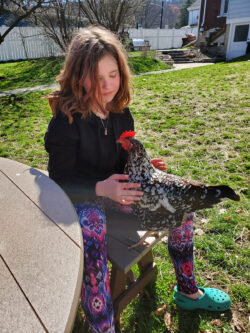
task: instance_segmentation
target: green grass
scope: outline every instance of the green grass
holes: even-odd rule
[[[55,83],[55,76],[59,74],[63,62],[63,58],[43,58],[39,59],[29,60],[14,62],[0,63],[0,76],[6,77],[0,80],[0,91],[1,91],[19,88],[30,87]]]
[[[30,87],[49,84],[56,83],[55,78],[59,73],[63,65],[63,58],[55,58],[44,58],[38,59],[4,63],[0,63],[0,76],[4,78],[0,80],[0,91],[2,91],[19,88]],[[155,53],[151,51],[145,58],[141,52],[129,52],[129,62],[131,70],[134,74],[171,68],[169,66],[164,64],[155,58]]]
[[[171,68],[171,67],[163,63],[154,57],[154,53],[152,51],[147,53],[147,56],[143,56],[140,52],[131,52],[129,55],[129,62],[132,73],[137,74],[153,71],[156,71],[163,70]],[[136,55],[133,54],[136,53]]]
[[[242,327],[240,332],[247,332],[249,292],[249,250],[248,246],[249,210],[249,177],[250,157],[249,153],[250,69],[250,61],[223,63],[215,65],[155,75],[142,76],[134,78],[135,94],[131,109],[135,119],[137,137],[144,143],[151,157],[162,156],[168,167],[168,172],[213,184],[228,184],[240,194],[241,202],[225,201],[213,209],[200,211],[196,216],[196,228],[204,230],[202,236],[195,235],[195,257],[196,279],[200,285],[220,288],[229,293],[232,299],[232,309],[223,314],[203,311],[188,312],[179,310],[174,304],[171,297],[175,280],[174,271],[168,255],[167,244],[161,243],[154,248],[154,255],[158,268],[158,279],[148,287],[148,292],[139,296],[122,313],[122,332],[128,333],[199,332],[237,332]],[[5,97],[0,99],[0,155],[45,170],[48,159],[43,147],[43,138],[51,114],[46,100],[41,98],[48,92],[19,94],[15,102],[13,98]],[[87,332],[82,323],[82,312],[80,306],[73,333]],[[167,329],[164,321],[164,315],[167,311],[171,317],[172,325]],[[167,303],[165,311],[158,315],[155,310]]]

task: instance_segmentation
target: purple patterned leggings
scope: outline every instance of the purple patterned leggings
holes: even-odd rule
[[[110,291],[108,265],[106,245],[106,217],[103,208],[96,204],[90,203],[75,205],[82,231],[84,246],[84,271],[81,298],[82,307],[85,313],[86,318],[92,332],[97,333],[114,333],[114,319],[112,303]],[[191,214],[185,222],[180,227],[171,229],[168,241],[168,248],[175,270],[177,281],[178,290],[188,294],[194,293],[198,290],[193,271],[193,215]]]

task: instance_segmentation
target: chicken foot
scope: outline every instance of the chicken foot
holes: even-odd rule
[[[149,237],[159,237],[159,232],[153,231],[147,231],[140,239],[139,241],[132,245],[128,247],[129,250],[137,247],[143,245],[149,245],[149,243],[145,240]]]

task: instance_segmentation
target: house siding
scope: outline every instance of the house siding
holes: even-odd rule
[[[227,20],[230,20],[236,18],[241,18],[250,17],[250,0],[230,0],[229,2],[229,6],[228,11]]]
[[[193,10],[189,11],[189,18],[188,25],[192,26],[195,25],[197,26],[198,24],[199,18],[199,14],[200,14],[199,10]]]
[[[206,6],[205,17],[203,27],[205,31],[213,28],[220,27],[224,27],[226,22],[226,17],[220,17],[221,0],[207,0]],[[200,14],[201,12],[200,23],[200,27],[202,26],[203,20],[204,8],[205,0],[201,0],[201,9]]]
[[[229,60],[246,54],[247,47],[248,45],[248,41],[250,37],[250,31],[248,32],[248,36],[245,41],[234,41],[235,30],[238,25],[250,25],[250,0],[230,0],[229,3],[227,19],[227,24],[230,28],[227,46],[226,59]]]

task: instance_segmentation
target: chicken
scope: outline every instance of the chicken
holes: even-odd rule
[[[206,208],[210,208],[214,205],[218,203],[224,198],[228,198],[235,201],[239,201],[240,197],[235,193],[233,189],[226,185],[208,186],[200,182],[179,177],[159,170],[154,167],[142,143],[138,140],[134,138],[135,132],[129,131],[123,133],[117,141],[122,144],[122,147],[128,151],[128,159],[125,168],[124,173],[129,175],[129,182],[140,183],[141,189],[144,193],[140,201],[133,204],[133,210],[140,219],[142,230],[153,231],[161,231],[166,230],[170,227],[177,227],[181,225],[189,214],[198,210]]]

